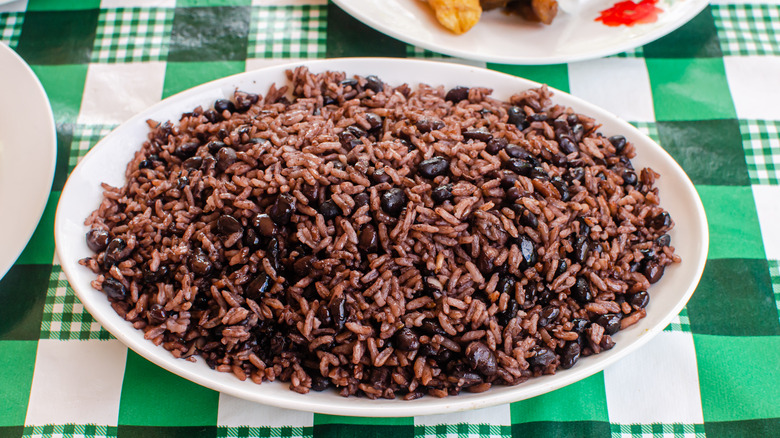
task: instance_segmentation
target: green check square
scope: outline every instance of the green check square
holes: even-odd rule
[[[98,14],[98,9],[86,9],[84,10],[50,11],[32,11],[28,10],[25,14],[22,30],[16,50],[29,64],[44,65],[79,64],[89,61],[96,30]]]
[[[718,58],[666,59],[647,58],[646,61],[653,97],[656,120],[660,121],[722,119],[735,119],[736,115],[726,79],[725,70],[722,59]]]
[[[172,426],[168,427],[156,426],[132,426],[120,424],[117,428],[117,435],[121,438],[156,438],[160,437],[169,438],[212,438],[216,436],[216,426]]]
[[[406,44],[377,31],[354,18],[338,7],[332,2],[328,2],[327,9],[327,22],[326,53],[325,57],[329,58],[344,57],[359,57],[363,56],[380,57],[406,57]]]
[[[18,438],[24,435],[24,430],[25,430],[24,426],[19,425],[15,426],[0,426],[0,438]]]
[[[16,47],[21,32],[24,19],[24,12],[4,12],[0,14],[0,42],[5,44],[12,48]]]
[[[215,61],[213,62],[167,62],[163,90],[163,98],[165,98],[198,85],[217,79],[245,71],[245,61]]]
[[[0,281],[0,340],[38,340],[41,323],[41,317],[46,295],[47,279],[52,266],[46,265],[23,264],[16,262]]]
[[[568,75],[568,64],[541,65],[524,66],[518,65],[497,64],[489,63],[487,68],[497,71],[538,82],[568,93],[570,91]]]
[[[698,58],[711,57],[718,58],[722,56],[718,35],[711,11],[708,5],[699,14],[677,30],[644,46],[644,57],[649,58]]]
[[[0,405],[0,426],[14,426],[24,424],[31,388],[37,348],[37,341],[0,341],[0,391],[3,401]]]
[[[297,58],[323,58],[326,54],[326,45],[327,7],[323,5],[287,5],[283,6],[269,5],[265,6],[252,7],[248,49],[248,58],[276,59]]]
[[[55,247],[53,234],[55,214],[61,192],[57,191],[52,191],[48,199],[41,218],[30,240],[19,257],[16,263],[31,264],[49,265],[53,261]]]
[[[780,418],[762,418],[750,420],[714,422],[710,421],[704,425],[707,438],[743,438],[766,437],[775,437],[780,429]]]
[[[540,422],[516,423],[512,425],[512,437],[550,437],[583,438],[601,438],[610,436],[610,425],[608,422],[586,421],[562,421],[558,422]]]
[[[603,373],[600,372],[583,380],[551,392],[532,398],[510,404],[512,424],[550,421],[554,422],[561,421],[609,421]]]
[[[219,393],[196,384],[171,373],[146,360],[130,349],[128,352],[120,401],[119,417],[118,421],[120,425],[133,426],[207,426],[216,424],[218,407]],[[186,405],[186,415],[171,415],[170,412],[178,412]]]
[[[61,11],[72,10],[95,9],[100,6],[100,0],[61,1],[57,0],[29,0],[27,6],[27,11]]]
[[[675,121],[661,121],[657,123],[661,144],[683,168],[694,184],[725,185],[737,185],[746,186],[750,184],[747,166],[745,162],[739,123],[733,119],[717,120]]]
[[[764,259],[765,253],[754,199],[751,187],[697,185],[696,188],[704,206],[708,221],[710,241],[708,259],[727,258],[741,258]]]
[[[313,433],[315,437],[374,438],[383,438],[388,437],[397,438],[414,436],[414,417],[380,418],[336,416],[315,413],[313,420]]]
[[[739,122],[745,159],[747,163],[751,183],[765,185],[769,184],[774,185],[780,184],[780,121],[760,120],[740,120]]]
[[[780,417],[780,374],[777,369],[780,362],[780,336],[750,337],[736,337],[693,334],[696,352],[703,413],[705,424],[712,421],[730,421]]]
[[[75,123],[79,114],[87,71],[87,64],[79,65],[36,65],[30,66],[41,82],[50,101],[55,120],[58,125],[66,123]],[[58,145],[62,148],[66,145]]]
[[[168,61],[182,62],[205,61],[232,61],[245,60],[247,55],[248,36],[250,17],[250,7],[232,7],[224,6],[204,8],[199,7],[189,8],[176,8],[172,27]]]

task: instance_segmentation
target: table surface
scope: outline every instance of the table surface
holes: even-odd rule
[[[81,1],[29,0],[0,5],[0,42],[16,50],[32,67],[49,95],[56,119],[58,146],[56,174],[45,213],[30,243],[0,285],[0,437],[39,436],[95,437],[176,436],[265,437],[386,436],[497,437],[501,436],[648,437],[780,437],[780,133],[780,3],[743,1],[713,3],[686,25],[666,37],[628,53],[585,62],[533,67],[470,63],[544,82],[600,105],[630,121],[661,144],[687,171],[703,201],[709,221],[711,240],[707,266],[697,291],[681,314],[649,344],[604,371],[572,385],[532,399],[477,411],[436,416],[389,419],[360,419],[283,410],[247,402],[206,389],[162,370],[129,350],[96,323],[75,297],[54,254],[53,217],[63,184],[79,159],[103,136],[128,117],[167,96],[215,78],[289,60],[348,56],[443,57],[405,44],[373,31],[326,1],[172,0],[87,0]]]

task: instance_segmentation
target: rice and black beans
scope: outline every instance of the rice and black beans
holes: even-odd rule
[[[148,121],[152,131],[127,168],[124,188],[104,187],[104,200],[88,219],[87,244],[97,254],[80,262],[98,274],[92,285],[106,294],[114,309],[150,340],[180,358],[202,357],[211,368],[257,382],[280,379],[300,393],[334,387],[343,395],[412,399],[428,394],[438,397],[520,383],[529,378],[573,367],[579,358],[613,348],[612,335],[645,317],[649,286],[659,280],[668,264],[680,261],[670,245],[671,216],[660,207],[652,169],[633,169],[634,146],[622,136],[603,137],[595,120],[553,103],[546,87],[519,92],[505,103],[491,98],[489,88],[390,86],[375,76],[348,78],[341,72],[312,73],[301,67],[289,72],[290,86],[271,87],[265,97],[239,91],[230,99],[183,114],[178,124]]]

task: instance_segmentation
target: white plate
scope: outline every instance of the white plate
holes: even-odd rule
[[[3,212],[0,216],[0,279],[7,272],[24,248],[33,233],[44,210],[50,191],[55,168],[56,154],[56,133],[52,111],[46,93],[32,70],[15,52],[0,42],[0,131],[0,205]]]
[[[707,223],[701,202],[691,182],[674,160],[660,147],[633,127],[605,111],[559,91],[554,98],[558,103],[570,106],[579,112],[594,116],[603,124],[602,132],[606,135],[622,133],[636,145],[638,155],[635,161],[637,166],[650,166],[662,175],[658,184],[663,205],[677,222],[671,240],[683,260],[682,264],[667,268],[665,276],[652,289],[652,298],[646,319],[616,335],[617,346],[606,353],[581,359],[572,369],[535,379],[514,387],[496,387],[482,394],[464,393],[458,396],[441,399],[426,397],[412,401],[344,398],[333,392],[312,393],[303,395],[290,391],[287,384],[241,382],[232,375],[211,370],[202,359],[194,363],[174,358],[169,352],[144,339],[141,331],[135,329],[114,312],[104,294],[91,288],[90,283],[96,275],[77,263],[78,259],[92,255],[86,245],[84,220],[99,204],[101,197],[100,183],[104,181],[115,186],[123,185],[126,164],[145,139],[148,129],[145,120],[178,120],[181,113],[190,111],[198,105],[209,106],[215,99],[229,97],[236,88],[265,94],[270,83],[286,83],[285,70],[295,65],[289,64],[239,74],[200,86],[167,99],[132,118],[103,139],[82,161],[72,173],[63,191],[57,211],[55,230],[57,251],[65,274],[86,308],[109,331],[135,351],[160,366],[204,386],[239,397],[279,407],[333,414],[359,416],[406,416],[432,414],[471,409],[520,400],[550,391],[592,375],[639,347],[664,328],[691,296],[704,268],[708,243]],[[496,97],[507,98],[513,93],[539,85],[533,82],[491,71],[462,65],[414,60],[349,58],[303,62],[314,72],[334,70],[363,75],[381,72],[381,79],[392,85],[424,83],[494,87]]]
[[[673,31],[694,17],[708,4],[708,0],[660,0],[657,6],[664,10],[655,23],[639,24],[632,26],[609,27],[595,20],[603,10],[622,0],[558,0],[571,5],[572,12],[559,11],[558,15],[550,26],[526,21],[517,16],[504,14],[501,10],[483,12],[481,19],[471,30],[462,35],[455,35],[439,24],[429,6],[421,0],[333,0],[337,5],[362,22],[384,33],[407,43],[447,55],[482,61],[511,64],[555,64],[597,58],[622,52],[651,42]]]

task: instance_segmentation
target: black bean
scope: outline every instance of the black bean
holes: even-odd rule
[[[515,173],[509,170],[501,170],[498,174],[500,179],[500,183],[503,188],[508,189],[515,186],[515,182],[517,181],[518,177]]]
[[[573,126],[574,125],[578,123],[579,123],[579,117],[575,114],[569,114],[566,119],[568,124]]]
[[[485,150],[487,152],[490,154],[495,155],[497,154],[508,145],[508,141],[504,138],[495,138],[495,137],[490,140],[487,143]]]
[[[605,328],[605,334],[612,335],[616,333],[620,330],[620,326],[621,316],[618,314],[606,314],[600,316],[595,322]]]
[[[536,354],[531,357],[526,359],[530,366],[535,367],[545,368],[551,364],[556,358],[556,356],[554,352],[547,348],[538,348],[534,350]]]
[[[531,238],[524,234],[518,235],[517,242],[516,242],[520,250],[522,258],[521,267],[524,269],[528,267],[532,267],[536,264],[537,258],[535,243]]]
[[[593,300],[593,296],[588,282],[584,277],[577,277],[575,284],[571,288],[571,296],[580,303],[584,303],[589,302]]]
[[[526,122],[526,115],[522,108],[515,106],[511,106],[508,111],[508,123],[515,125],[518,129],[523,130],[528,126]]]
[[[568,171],[568,179],[573,182],[574,181],[582,181],[584,177],[585,173],[584,169],[581,167],[575,167],[573,168],[569,168]]]
[[[506,302],[506,309],[502,312],[496,313],[496,319],[498,323],[505,327],[516,315],[517,317],[517,312],[520,311],[520,307],[517,303],[514,298],[511,298],[507,304]]]
[[[357,79],[353,78],[343,79],[339,84],[343,87],[345,88],[348,86],[353,87],[351,88],[355,89],[358,87],[358,83]]]
[[[313,263],[317,262],[317,257],[310,255],[306,255],[299,258],[293,263],[293,269],[296,274],[301,277],[305,277],[311,273],[314,268]]]
[[[638,182],[638,179],[636,173],[626,170],[628,171],[623,172],[622,177],[624,185],[636,186]]]
[[[191,156],[196,152],[200,145],[198,142],[188,142],[178,146],[175,150],[173,154],[182,159],[185,159]]]
[[[247,286],[245,290],[245,297],[253,300],[257,301],[261,300],[269,289],[271,284],[271,280],[265,272],[261,272],[258,276],[253,279]]]
[[[509,144],[505,147],[505,151],[510,158],[521,158],[526,159],[531,156],[525,149],[518,145],[514,144]]]
[[[646,307],[649,301],[649,294],[645,291],[641,291],[636,293],[635,293],[628,296],[628,300],[629,304],[637,308],[641,309]]]
[[[86,233],[86,241],[87,245],[93,252],[97,253],[103,251],[107,246],[109,242],[110,235],[106,230],[100,229],[92,229]]]
[[[222,118],[221,114],[217,113],[214,109],[209,109],[203,112],[205,113],[203,114],[209,123],[215,123],[221,120]]]
[[[659,281],[663,275],[665,269],[664,266],[654,262],[648,263],[647,264],[644,270],[644,275],[651,284],[653,284]]]
[[[244,246],[248,248],[252,251],[255,251],[259,249],[262,243],[259,233],[252,228],[248,228],[245,232],[242,239]]]
[[[190,269],[195,273],[203,276],[207,275],[211,272],[213,265],[206,252],[200,248],[196,248],[191,255],[189,261]]]
[[[365,118],[368,123],[369,123],[370,127],[370,131],[374,131],[381,127],[383,122],[383,121],[382,117],[374,113],[365,113]]]
[[[533,170],[534,166],[528,161],[524,159],[518,158],[512,158],[505,163],[505,167],[510,170],[520,175],[526,176],[530,176]]]
[[[338,134],[341,145],[348,151],[362,144],[362,142],[350,131],[345,130]]]
[[[553,185],[558,191],[560,195],[562,201],[566,202],[570,200],[571,198],[568,186],[565,181],[561,178],[556,176],[556,177],[552,178],[551,181]]]
[[[548,118],[547,114],[543,113],[536,113],[528,116],[526,117],[532,121],[537,122],[543,122],[548,120]]]
[[[434,178],[441,175],[445,173],[449,167],[449,160],[443,157],[439,156],[435,156],[431,158],[423,161],[419,164],[418,169],[419,174],[426,178]]]
[[[447,334],[441,327],[438,323],[428,319],[427,319],[422,322],[420,326],[420,330],[427,335],[432,336],[438,334],[443,336]]]
[[[374,252],[377,250],[378,240],[378,236],[374,226],[369,224],[364,227],[361,231],[358,238],[359,242],[358,244],[359,248],[367,252]]]
[[[226,110],[232,113],[236,111],[235,105],[230,100],[226,99],[220,99],[215,101],[214,106],[214,110],[221,114]]]
[[[217,152],[216,156],[217,162],[216,166],[219,171],[223,172],[227,169],[237,161],[237,156],[235,150],[229,147],[223,147]]]
[[[445,100],[455,103],[459,102],[463,100],[468,99],[469,87],[457,86],[448,91],[445,97]]]
[[[663,212],[653,217],[650,221],[650,226],[655,229],[659,230],[661,229],[665,229],[671,226],[672,222],[671,217],[668,212]]]
[[[162,305],[154,303],[156,304],[152,304],[147,312],[147,319],[150,324],[155,325],[159,325],[166,321],[167,317],[167,313]]]
[[[149,284],[153,284],[161,281],[168,275],[169,269],[167,265],[162,265],[158,266],[157,270],[153,271],[150,269],[148,264],[145,264],[142,269],[142,278],[145,283]]]
[[[506,190],[505,197],[506,202],[510,204],[514,204],[517,200],[523,197],[523,192],[517,187],[513,186]]]
[[[329,378],[320,375],[315,373],[309,373],[311,376],[311,390],[318,392],[324,391],[326,389],[330,386],[330,382]]]
[[[420,345],[419,340],[417,336],[411,329],[405,327],[396,332],[394,336],[394,344],[396,348],[402,351],[413,351],[418,349]]]
[[[580,356],[581,350],[578,342],[575,341],[566,343],[561,354],[561,359],[560,364],[561,368],[565,369],[569,369],[573,367],[577,362]]]
[[[194,156],[194,157],[189,158],[182,163],[182,166],[184,169],[191,170],[199,169],[201,166],[203,162],[203,158],[198,156]]]
[[[656,244],[663,247],[668,246],[671,244],[671,236],[668,234],[663,234],[655,240]]]
[[[140,162],[139,163],[138,168],[141,169],[153,169],[155,166],[155,162],[151,160],[147,159],[145,159]]]
[[[481,273],[487,277],[492,273],[495,267],[494,263],[494,259],[482,251],[477,258],[477,263],[476,264]]]
[[[391,183],[392,179],[389,174],[388,175],[384,168],[383,168],[381,169],[374,170],[373,174],[371,175],[371,179],[374,184]]]
[[[466,361],[471,368],[486,376],[494,375],[497,371],[498,367],[498,363],[494,353],[488,346],[483,343],[478,341],[474,341],[469,344],[466,349]]]
[[[609,335],[604,335],[601,340],[600,344],[599,344],[602,350],[604,351],[612,349],[614,347],[615,343],[611,336]]]
[[[266,257],[270,262],[274,269],[278,271],[280,267],[280,256],[281,258],[279,243],[278,239],[276,237],[272,237],[269,241],[266,250]]]
[[[581,141],[584,135],[584,128],[582,124],[575,124],[572,128],[572,133],[574,137],[575,142],[577,142]]]
[[[624,150],[627,143],[627,142],[626,138],[622,135],[617,135],[609,137],[609,139],[610,143],[615,147],[616,151],[617,154],[621,154]]]
[[[323,99],[323,106],[338,104],[338,102],[335,98],[328,96],[324,96]]]
[[[405,207],[407,202],[407,198],[402,188],[392,188],[381,195],[380,203],[383,210],[389,215],[394,217],[398,217]]]
[[[211,154],[215,154],[221,149],[227,145],[224,142],[215,140],[208,143],[207,146],[208,149]]]
[[[287,193],[279,195],[273,205],[268,209],[268,214],[275,223],[279,225],[285,225],[289,223],[296,208],[296,199],[291,195]]]
[[[577,152],[578,150],[577,144],[568,137],[562,137],[559,141],[559,148],[564,154],[568,155],[574,152]]]
[[[186,176],[179,176],[181,177],[177,178],[177,183],[175,188],[178,190],[181,190],[188,185],[189,185],[189,178]]]
[[[445,124],[441,120],[430,118],[424,117],[417,121],[416,126],[418,130],[422,133],[426,133],[444,128]]]
[[[262,235],[266,237],[270,237],[276,234],[277,230],[274,222],[269,215],[262,213],[255,215],[252,221],[252,226]]]
[[[242,92],[236,92],[234,96],[235,100],[235,106],[238,111],[244,112],[251,108],[252,105],[258,102],[259,98],[257,94]]]
[[[383,92],[383,82],[376,75],[370,75],[365,78],[366,80],[366,86],[365,84],[366,89],[372,90],[376,93]]]
[[[544,308],[541,313],[537,324],[541,327],[546,327],[551,323],[555,322],[560,314],[560,310],[558,307],[550,306]]]
[[[451,191],[452,189],[452,184],[444,184],[446,185],[441,185],[437,187],[433,190],[431,194],[431,198],[435,204],[440,204],[448,200],[453,199],[453,195]]]
[[[574,251],[571,256],[572,260],[578,263],[582,263],[586,261],[590,250],[590,244],[588,238],[584,235],[579,235],[574,245]]]
[[[106,262],[113,264],[120,262],[129,256],[130,251],[127,250],[127,244],[124,239],[117,237],[109,242],[106,248],[105,257]]]
[[[572,326],[572,331],[577,332],[575,333],[581,334],[590,326],[590,322],[586,319],[574,318],[576,319],[571,320]]]
[[[346,300],[344,295],[339,295],[329,304],[329,309],[333,322],[338,330],[342,329],[347,318],[346,305]]]
[[[243,231],[243,227],[241,224],[241,222],[234,217],[226,214],[221,216],[217,220],[217,231],[224,235],[229,235],[234,233]]]
[[[341,210],[333,200],[327,200],[320,205],[320,212],[323,216],[325,220],[333,219],[341,214],[342,212]]]
[[[530,211],[524,208],[523,207],[518,216],[518,220],[519,224],[523,226],[527,226],[534,229],[538,227],[538,220],[536,216]]]
[[[128,291],[126,287],[119,281],[111,277],[107,277],[102,284],[102,291],[106,294],[109,299],[117,301],[121,301],[126,299]]]
[[[555,277],[557,277],[561,275],[567,271],[568,267],[568,265],[565,259],[560,259],[557,268],[555,272]]]
[[[558,136],[558,132],[563,133],[570,133],[571,129],[569,125],[565,119],[561,116],[553,121],[553,126],[556,132],[556,136]]]
[[[353,197],[353,199],[355,203],[355,209],[357,209],[369,204],[370,199],[370,195],[366,192],[365,191],[357,194]]]
[[[493,137],[487,129],[483,127],[478,129],[468,129],[462,133],[464,139],[469,140],[481,141],[486,143],[490,141]]]

